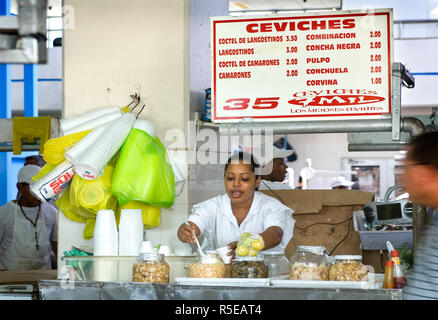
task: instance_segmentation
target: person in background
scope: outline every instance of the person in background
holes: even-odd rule
[[[302,190],[303,186],[303,181],[302,176],[299,176],[298,182],[298,186],[294,189],[298,190]]]
[[[42,167],[46,164],[45,160],[44,160],[42,155],[33,155],[25,157],[25,159],[24,166],[32,164],[32,165],[36,165],[40,167]]]
[[[288,167],[284,160],[294,152],[293,150],[280,149],[274,146],[263,144],[253,149],[252,154],[261,168],[260,171],[261,182],[258,190],[291,189],[288,183],[283,183],[286,176]]]
[[[19,171],[17,178],[17,199],[9,202],[0,208],[0,270],[19,270],[48,269],[52,268],[50,255],[52,247],[55,253],[57,249],[57,211],[51,206],[47,204],[43,204],[31,194],[29,186],[34,175],[38,174],[41,168],[33,164],[22,167]]]
[[[331,186],[333,190],[347,190],[355,183],[347,180],[346,179],[346,178],[342,176],[337,176],[339,177],[334,178]]]
[[[292,236],[295,221],[292,217],[293,210],[282,204],[277,200],[260,192],[256,191],[261,179],[257,172],[259,166],[252,155],[244,152],[239,152],[232,155],[225,166],[224,181],[226,193],[197,204],[193,207],[192,212],[187,220],[188,226],[185,222],[179,227],[177,235],[180,240],[185,243],[195,243],[194,233],[197,237],[208,232],[216,248],[227,246],[234,251],[242,233],[247,232],[261,235],[265,244],[264,250],[283,252]]]
[[[409,195],[409,199],[414,203],[428,207],[430,209],[438,209],[438,132],[428,132],[414,138],[410,143],[407,150],[407,154],[404,161],[403,184],[405,190]],[[435,213],[431,220],[430,224],[426,224],[421,237],[415,250],[412,270],[407,275],[407,284],[403,289],[403,298],[407,300],[421,300],[438,299],[438,220]]]

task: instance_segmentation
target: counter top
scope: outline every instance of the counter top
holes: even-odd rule
[[[398,289],[391,290],[385,289],[349,289],[293,288],[267,287],[236,287],[163,284],[128,282],[70,281],[66,280],[39,280],[39,292],[41,300],[161,300],[402,300],[402,290]]]
[[[0,271],[0,285],[7,284],[30,284],[37,285],[39,280],[52,280],[57,279],[57,270],[6,270],[4,271]]]

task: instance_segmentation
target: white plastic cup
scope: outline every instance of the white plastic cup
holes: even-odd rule
[[[151,241],[143,241],[141,245],[140,252],[141,253],[148,253],[153,252],[153,248],[152,243]]]
[[[93,129],[103,124],[105,124],[118,119],[123,115],[120,113],[110,113],[112,114],[107,114],[95,119],[90,120],[72,128],[68,130],[63,131],[63,135],[67,135],[72,134],[79,132],[88,130]]]
[[[143,239],[143,230],[142,209],[122,209],[121,212],[119,227],[119,256],[138,256]]]
[[[218,253],[224,264],[229,264],[231,263],[232,255],[228,256],[227,253],[228,253],[232,250],[226,246],[216,249],[217,254]]]
[[[77,116],[73,116],[65,119],[60,119],[60,127],[63,132],[68,131],[82,124],[91,120],[96,119],[105,115],[110,114],[117,113],[121,114],[121,111],[119,107],[105,107],[103,108],[99,108],[83,114]]]
[[[170,247],[166,245],[161,245],[158,252],[160,254],[164,254],[162,255],[169,256],[171,254]]]
[[[115,217],[113,210],[99,210],[97,214],[96,219],[93,240],[93,256],[118,256],[118,234]]]
[[[140,120],[136,120],[134,124],[134,128],[141,130],[147,133],[152,137],[156,136],[155,135],[155,127],[153,123],[149,121],[141,119]]]
[[[30,190],[33,195],[43,202],[46,202],[50,199],[60,194],[68,188],[75,174],[72,164],[67,161],[64,161],[40,179],[34,182],[30,186]]]
[[[81,158],[79,162],[74,165],[75,172],[83,178],[90,180],[96,179],[102,171],[108,162],[116,153],[121,147],[129,133],[135,121],[135,115],[128,113],[122,116],[117,120],[110,123],[105,127],[105,131],[99,136],[95,142]]]
[[[70,163],[74,164],[78,162],[83,154],[94,144],[97,139],[105,130],[107,124],[102,124],[94,129],[84,137],[76,143],[70,147],[65,153],[65,157]]]

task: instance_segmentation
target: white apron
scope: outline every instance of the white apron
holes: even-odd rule
[[[24,270],[47,269],[51,269],[51,265],[50,252],[51,246],[48,235],[43,212],[41,212],[34,228],[30,221],[25,218],[18,205],[16,203],[14,212],[15,214],[15,218],[12,243],[7,251],[0,255],[1,264],[8,270]],[[36,249],[35,232],[36,231],[37,235],[39,250]]]

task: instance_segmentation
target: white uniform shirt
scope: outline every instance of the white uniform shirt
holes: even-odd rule
[[[262,252],[283,252],[293,235],[293,230],[295,221],[292,217],[293,210],[283,204],[276,199],[256,191],[254,197],[252,204],[247,216],[242,222],[240,226],[238,226],[237,220],[232,211],[230,199],[227,194],[220,195],[195,205],[188,220],[194,223],[199,227],[201,234],[208,233],[216,248],[225,246],[231,242],[239,240],[240,236],[243,232],[249,232],[253,234],[258,234],[262,233],[268,228],[272,226],[280,227],[283,231],[283,238],[278,246]]]
[[[274,182],[266,180],[261,180],[258,190],[292,190],[292,188],[288,184],[280,182]]]
[[[15,215],[15,210],[17,210],[17,214],[22,214],[20,207],[12,201],[10,201],[0,208],[0,254],[6,252],[9,248],[12,242],[14,229]],[[45,223],[50,242],[57,242],[57,210],[52,206],[48,204],[41,204],[41,213],[39,219],[41,219],[44,214]],[[27,216],[33,221],[36,219],[38,211],[38,206],[34,207],[22,207]]]

